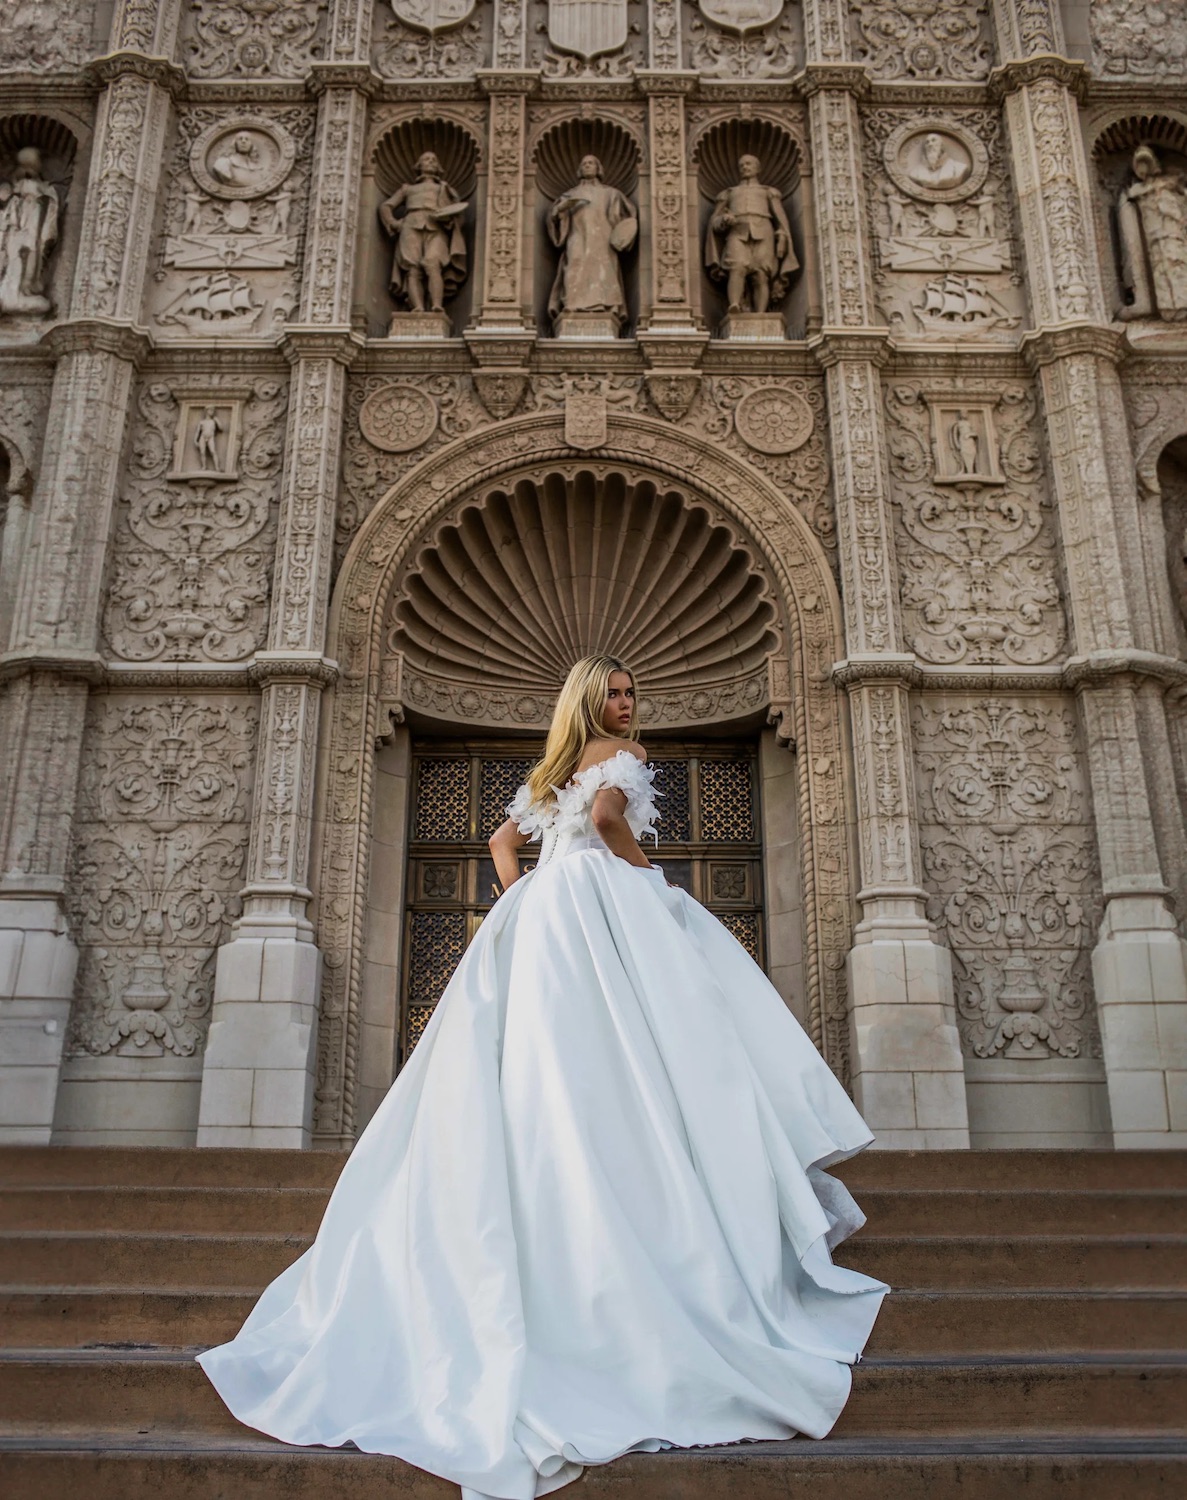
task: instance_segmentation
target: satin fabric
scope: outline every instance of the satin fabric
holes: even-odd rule
[[[509,888],[482,923],[408,1061],[346,1161],[313,1245],[264,1291],[235,1339],[196,1358],[238,1420],[292,1444],[344,1445],[397,1456],[462,1486],[464,1499],[532,1500],[627,1451],[828,1433],[847,1399],[852,1373],[887,1286],[832,1264],[829,1250],[864,1221],[846,1188],[820,1169],[868,1145],[870,1131],[773,987],[726,928],[656,871],[638,870],[608,851],[589,827],[570,826],[565,849]]]

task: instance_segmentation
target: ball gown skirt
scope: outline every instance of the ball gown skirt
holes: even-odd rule
[[[234,1339],[196,1358],[238,1420],[293,1445],[343,1445],[396,1456],[462,1486],[463,1499],[531,1500],[628,1451],[826,1434],[837,1419],[887,1286],[832,1263],[830,1250],[865,1221],[846,1188],[821,1170],[869,1144],[868,1128],[776,991],[731,933],[689,896],[611,853],[593,831],[590,810],[597,788],[616,784],[628,795],[627,819],[636,835],[652,827],[651,770],[626,751],[570,781],[552,810],[533,808],[523,788],[509,809],[526,832],[544,837],[540,863],[498,899],[456,969],[417,1045],[346,1161],[313,1244],[266,1288]]]

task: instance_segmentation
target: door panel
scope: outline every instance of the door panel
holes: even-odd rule
[[[407,1059],[463,952],[500,891],[486,841],[506,816],[505,809],[543,747],[523,742],[426,742],[413,744],[412,800],[398,1065]],[[645,845],[668,878],[710,909],[761,964],[764,959],[761,823],[758,799],[757,748],[754,744],[656,744],[651,752],[660,816],[660,846]],[[532,868],[534,845],[523,850],[522,869]]]

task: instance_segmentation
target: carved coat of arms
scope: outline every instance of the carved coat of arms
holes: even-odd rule
[[[592,377],[583,377],[570,383],[566,392],[564,411],[564,433],[566,444],[580,450],[588,450],[604,446],[608,437],[608,412],[606,396]]]
[[[625,45],[628,34],[628,0],[549,0],[547,26],[549,39],[556,47],[588,60],[602,54],[618,51]]]
[[[413,28],[433,34],[455,27],[465,21],[475,9],[476,0],[390,0],[392,10],[401,22]]]
[[[723,29],[741,33],[767,26],[778,18],[783,8],[783,0],[698,0],[699,9],[713,24]]]

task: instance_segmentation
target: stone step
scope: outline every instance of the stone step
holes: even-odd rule
[[[866,1359],[855,1369],[853,1391],[834,1432],[840,1437],[1062,1434],[1187,1436],[1187,1356],[1113,1355],[1043,1360],[998,1358]],[[23,1436],[108,1433],[233,1435],[242,1431],[190,1354],[182,1351],[122,1352],[69,1350],[27,1351],[0,1349],[0,1435]]]
[[[169,1231],[191,1233],[316,1233],[330,1194],[325,1188],[300,1187],[128,1186],[18,1186],[0,1188],[0,1229]],[[983,1234],[1009,1230],[1030,1234],[1187,1234],[1187,1190],[1067,1190],[875,1189],[861,1195],[871,1228],[880,1235]]]
[[[609,1464],[588,1467],[579,1482],[583,1500],[784,1500],[807,1496],[819,1500],[1000,1500],[1007,1495],[1025,1500],[1161,1500],[1187,1492],[1187,1443],[1174,1439],[1079,1438],[1072,1439],[916,1440],[797,1440],[787,1443],[747,1443],[626,1455]],[[154,1435],[105,1444],[95,1440],[0,1440],[6,1500],[73,1500],[84,1492],[92,1500],[264,1500],[352,1500],[457,1500],[458,1487],[391,1457],[341,1450],[295,1448],[251,1435],[202,1443],[189,1436]]]
[[[884,1304],[867,1350],[869,1355],[1073,1354],[1082,1351],[1173,1353],[1187,1348],[1187,1293],[937,1292],[895,1292]],[[204,1347],[232,1339],[253,1306],[258,1292],[199,1289],[167,1291],[113,1287],[0,1287],[0,1324],[9,1347],[31,1349],[106,1347]]]
[[[883,1236],[866,1229],[838,1249],[837,1261],[882,1279],[898,1290],[1187,1290],[1187,1235],[1111,1236]],[[259,1290],[309,1247],[310,1235],[84,1232],[31,1230],[0,1232],[0,1285],[137,1286],[162,1289],[209,1288]]]
[[[0,1228],[165,1230],[174,1232],[313,1233],[320,1222],[329,1194],[317,1188],[129,1187],[20,1187],[0,1190]],[[862,1197],[872,1225],[880,1234],[987,1233],[1008,1225],[1027,1233],[1136,1233],[1187,1232],[1187,1192],[1117,1191],[1021,1191],[982,1193],[970,1190],[874,1190]]]
[[[1038,1150],[884,1151],[874,1148],[830,1169],[859,1194],[875,1189],[934,1189],[939,1186],[980,1191],[1003,1189],[1111,1189],[1187,1190],[1187,1151]],[[176,1147],[82,1147],[0,1146],[0,1185],[65,1185],[309,1187],[331,1189],[348,1155],[340,1150],[270,1150]]]

